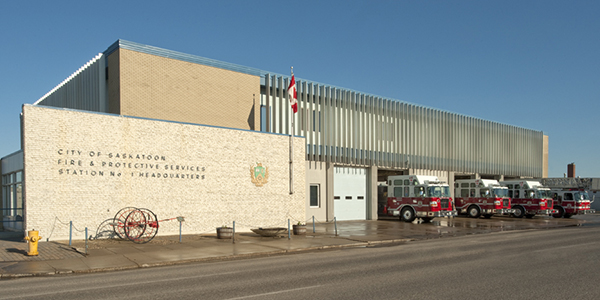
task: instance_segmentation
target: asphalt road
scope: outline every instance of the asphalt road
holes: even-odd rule
[[[306,252],[298,254],[240,260],[205,263],[104,273],[31,278],[0,281],[0,299],[305,299],[554,299],[600,299],[600,288],[597,283],[600,278],[600,225],[556,229],[516,231],[434,239],[376,248],[356,248],[341,250]]]

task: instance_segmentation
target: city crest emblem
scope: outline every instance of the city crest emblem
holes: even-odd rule
[[[255,184],[258,187],[260,187],[267,183],[269,174],[268,171],[268,167],[264,167],[261,163],[257,163],[257,165],[253,167],[251,166],[250,168],[251,182]]]

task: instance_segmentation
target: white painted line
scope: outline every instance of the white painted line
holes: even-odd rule
[[[284,293],[301,290],[319,287],[322,285],[314,285],[316,286],[311,286],[299,288],[284,290],[273,292],[259,294],[233,298],[225,299],[228,300],[232,300],[245,299],[263,296],[270,295],[272,295]]]

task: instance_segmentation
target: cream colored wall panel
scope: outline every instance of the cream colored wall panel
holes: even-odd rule
[[[161,219],[184,216],[183,234],[213,233],[216,226],[231,225],[234,220],[238,230],[267,226],[286,226],[288,218],[302,220],[306,217],[304,138],[294,140],[294,194],[289,194],[289,136],[168,122],[31,106],[24,106],[23,111],[26,224],[26,230],[37,229],[43,237],[53,240],[68,238],[68,227],[63,223],[73,221],[75,238],[83,238],[82,230],[87,227],[92,236],[103,221],[111,219],[119,209],[129,206],[151,209]],[[251,170],[258,162],[268,168],[268,182],[259,188],[251,182]],[[177,221],[160,223],[159,235],[178,234],[179,228]]]

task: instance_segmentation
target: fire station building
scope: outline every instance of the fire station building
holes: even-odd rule
[[[547,177],[548,140],[543,132],[490,121],[303,79],[296,78],[298,113],[292,113],[287,94],[290,76],[256,69],[122,40],[118,40],[33,104],[24,105],[21,117],[21,149],[2,158],[2,225],[5,230],[39,230],[44,237],[63,238],[69,233],[63,224],[70,221],[78,228],[96,228],[123,207],[149,208],[161,218],[184,216],[184,233],[201,233],[235,221],[239,230],[258,227],[281,226],[290,219],[294,222],[317,221],[378,219],[378,185],[389,175],[405,174],[434,175],[452,185],[459,178],[496,178]],[[179,225],[165,222],[158,234],[175,234]]]

